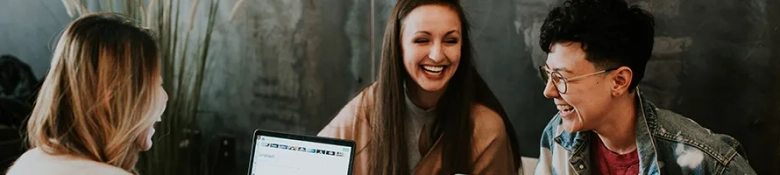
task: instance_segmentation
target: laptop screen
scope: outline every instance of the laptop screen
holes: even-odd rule
[[[351,147],[347,146],[306,141],[262,135],[255,135],[255,139],[254,152],[251,167],[250,174],[255,175],[297,174],[347,175],[350,168],[351,151],[353,151]]]

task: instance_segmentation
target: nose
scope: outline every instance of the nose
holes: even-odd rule
[[[560,94],[559,93],[556,86],[553,84],[552,80],[548,78],[548,79],[546,82],[545,88],[543,92],[544,97],[549,98],[547,99],[555,98],[559,97]]]
[[[435,62],[436,63],[437,63],[441,62],[444,58],[445,57],[442,51],[442,45],[440,42],[436,42],[430,49],[429,58]]]

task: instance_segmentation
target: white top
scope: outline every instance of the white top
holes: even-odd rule
[[[52,155],[45,152],[38,148],[34,148],[24,153],[10,168],[7,173],[7,175],[55,175],[59,174],[64,175],[132,175],[131,173],[117,167],[111,165],[90,160],[70,155]]]
[[[435,109],[431,109],[425,110],[415,105],[408,96],[408,92],[406,96],[405,101],[407,112],[408,117],[406,121],[406,133],[408,156],[408,161],[411,172],[414,172],[415,167],[419,162],[423,155],[420,154],[419,146],[419,142],[422,130],[426,125],[429,126],[431,125],[435,116]]]

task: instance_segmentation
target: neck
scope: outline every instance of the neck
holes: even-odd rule
[[[630,153],[636,149],[636,138],[635,134],[636,116],[636,92],[627,94],[628,97],[619,97],[615,105],[611,107],[612,111],[608,112],[603,119],[604,123],[603,123],[593,130],[600,138],[605,146],[611,151],[620,154]]]
[[[417,83],[412,80],[406,82],[407,94],[411,100],[416,106],[425,110],[431,109],[435,107],[441,97],[446,89],[447,88],[437,91],[433,92],[427,91],[423,89]]]

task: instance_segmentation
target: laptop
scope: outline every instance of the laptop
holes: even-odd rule
[[[355,144],[353,141],[321,137],[308,136],[261,130],[254,130],[252,153],[250,158],[249,175],[286,175],[309,174],[332,175],[352,175],[352,168],[354,157]]]

